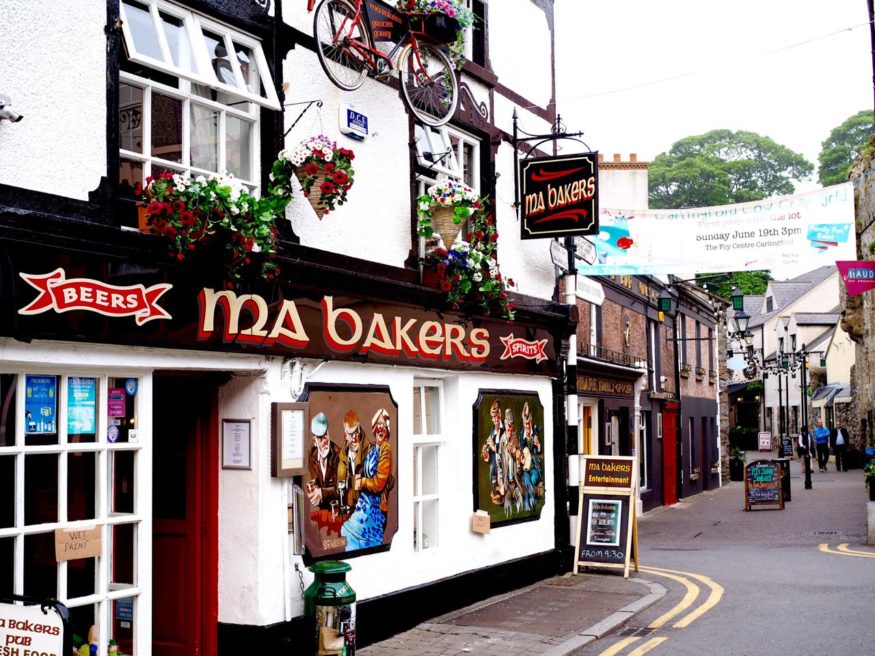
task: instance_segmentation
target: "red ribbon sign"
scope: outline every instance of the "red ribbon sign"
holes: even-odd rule
[[[532,341],[514,337],[512,333],[509,335],[500,337],[501,342],[505,345],[505,350],[501,356],[501,360],[517,357],[534,360],[538,363],[547,359],[544,351],[547,341],[546,339]]]
[[[122,287],[84,278],[66,280],[64,270],[59,268],[52,272],[44,275],[19,273],[19,275],[29,284],[40,292],[39,296],[27,306],[17,312],[23,315],[33,315],[53,310],[59,313],[74,310],[86,310],[113,317],[135,316],[137,326],[154,319],[172,319],[171,315],[157,304],[158,299],[173,286],[169,284],[158,284],[148,288],[141,284]]]

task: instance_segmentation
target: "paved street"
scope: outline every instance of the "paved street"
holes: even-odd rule
[[[642,569],[628,581],[605,571],[591,571],[575,581],[565,577],[432,620],[394,638],[359,651],[364,656],[443,655],[466,654],[582,656],[643,656],[759,655],[763,652],[855,656],[873,653],[871,608],[875,602],[875,548],[866,547],[866,494],[861,471],[812,473],[813,489],[805,491],[799,462],[791,462],[792,499],[783,510],[762,507],[745,513],[743,483],[731,482],[721,488],[648,513],[638,522]],[[611,617],[609,632],[602,634],[598,618]],[[748,462],[762,456],[751,451]],[[622,608],[634,610],[628,614],[614,612]]]

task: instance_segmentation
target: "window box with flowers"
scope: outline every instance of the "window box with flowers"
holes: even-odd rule
[[[338,147],[336,143],[323,135],[318,135],[307,139],[291,150],[282,150],[271,171],[272,189],[284,188],[290,193],[289,181],[293,172],[298,179],[303,190],[319,219],[329,212],[346,202],[348,192],[354,181],[354,173],[352,162],[355,156],[352,150]]]
[[[458,71],[462,68],[466,48],[465,37],[466,30],[474,24],[474,14],[462,0],[398,0],[396,9],[410,15],[412,28],[426,33],[437,43],[446,44],[450,60]]]
[[[446,248],[452,247],[458,235],[471,216],[482,209],[481,199],[472,188],[456,180],[445,178],[427,189],[426,193],[417,198],[418,230],[419,235],[429,239],[437,232]]]
[[[452,309],[459,309],[465,306],[474,306],[486,314],[496,313],[509,320],[514,319],[516,305],[510,300],[508,289],[515,285],[512,279],[504,279],[500,273],[497,258],[497,245],[498,235],[493,216],[479,210],[471,219],[468,243],[455,243],[449,248],[439,246],[428,251],[422,259],[423,273],[423,282],[444,292],[447,303]],[[420,229],[421,236],[431,236]]]
[[[170,256],[180,262],[204,246],[218,243],[225,252],[225,284],[233,288],[245,278],[260,277],[271,280],[280,272],[275,260],[277,232],[275,218],[283,213],[290,197],[271,193],[261,199],[251,196],[243,185],[232,176],[224,175],[189,178],[177,174],[164,173],[146,179],[146,187],[135,189],[144,204],[147,224],[150,233],[164,238],[167,242]]]

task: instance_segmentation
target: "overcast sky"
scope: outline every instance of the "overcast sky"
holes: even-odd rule
[[[586,144],[610,158],[613,153],[638,153],[639,160],[650,161],[681,138],[717,129],[744,130],[767,136],[804,156],[816,166],[821,143],[833,128],[858,111],[873,108],[873,73],[866,0],[738,0],[722,3],[711,0],[556,0],[557,86],[558,108],[569,132],[583,131]]]

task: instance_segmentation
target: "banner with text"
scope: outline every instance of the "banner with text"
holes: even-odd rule
[[[597,261],[589,267],[581,266],[580,273],[587,275],[617,275],[687,273],[710,273],[783,268],[814,268],[856,258],[853,188],[851,182],[811,192],[734,205],[676,210],[640,210],[628,211],[604,209],[600,210],[600,234],[592,239],[596,247]]]

